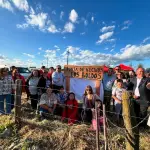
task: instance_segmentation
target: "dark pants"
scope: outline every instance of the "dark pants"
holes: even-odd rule
[[[61,105],[57,105],[55,111],[55,115],[62,116],[62,114],[64,109],[65,108],[61,107]]]
[[[85,115],[83,119],[85,122],[92,123],[92,113],[91,109],[87,109],[89,110],[85,110]]]
[[[37,109],[38,99],[38,95],[37,94],[35,95],[30,94],[31,105],[32,109]]]
[[[138,100],[133,100],[134,106],[134,111],[137,118],[137,123],[138,123],[144,119],[147,115],[148,106],[146,102],[145,101],[145,105],[140,99]],[[147,122],[147,117],[146,120],[142,121],[144,122],[140,124],[144,126],[145,126]]]
[[[110,107],[111,103],[110,105],[112,95],[112,91],[106,91],[105,89],[104,94],[104,103],[103,101],[104,105],[105,103],[106,111],[110,111]]]
[[[53,91],[55,94],[59,93],[60,89],[64,86],[58,86],[53,84],[52,86],[53,90]]]
[[[14,107],[14,105],[15,97],[14,92],[11,97],[11,109],[15,108]]]

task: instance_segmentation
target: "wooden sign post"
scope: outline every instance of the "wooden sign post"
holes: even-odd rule
[[[69,92],[70,90],[70,78],[77,78],[84,79],[95,80],[96,82],[96,86],[95,84],[96,90],[97,95],[100,95],[100,80],[104,79],[103,78],[103,66],[81,66],[69,65],[65,65],[64,68],[64,73],[66,77],[66,91]]]

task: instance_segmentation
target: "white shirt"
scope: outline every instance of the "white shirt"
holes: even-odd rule
[[[118,99],[122,101],[122,93],[126,90],[124,88],[120,88],[116,87],[117,88],[113,88],[112,93],[112,95],[116,96]],[[116,102],[115,100],[115,104],[118,104],[117,100]]]
[[[137,85],[135,89],[134,94],[136,96],[140,96],[139,89],[140,88],[138,88],[140,83],[142,79],[141,77],[141,79],[137,78]]]

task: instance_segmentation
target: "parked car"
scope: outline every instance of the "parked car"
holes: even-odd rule
[[[24,76],[25,79],[27,79],[31,73],[31,71],[26,67],[16,67],[21,75]]]

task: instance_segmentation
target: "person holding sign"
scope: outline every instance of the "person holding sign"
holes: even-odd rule
[[[95,102],[98,98],[100,100],[99,96],[96,94],[94,94],[92,87],[89,85],[88,85],[85,90],[83,97],[83,104],[84,114],[84,118],[83,118],[86,122],[90,122],[91,124],[92,118],[92,109],[95,108]]]

